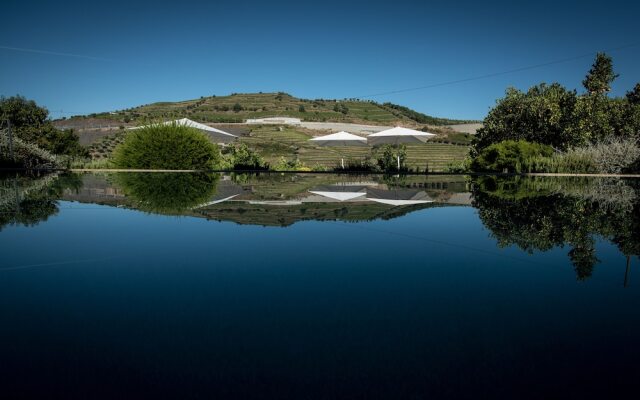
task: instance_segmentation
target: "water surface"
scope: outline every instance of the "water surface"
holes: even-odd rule
[[[64,174],[35,177],[3,175],[0,185],[0,387],[5,397],[124,398],[152,397],[165,398],[529,398],[610,396],[634,389],[639,372],[640,296],[636,274],[640,261],[640,181],[575,178],[405,177],[326,175]]]

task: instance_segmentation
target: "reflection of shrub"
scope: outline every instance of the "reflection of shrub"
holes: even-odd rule
[[[473,161],[471,165],[472,170],[477,171],[508,172],[525,172],[524,165],[531,159],[538,157],[551,157],[554,152],[553,147],[537,143],[533,143],[522,140],[516,141],[508,140],[499,143],[493,144],[480,151],[479,155]]]
[[[203,133],[196,129],[175,124],[168,125],[153,125],[135,130],[129,133],[123,144],[117,147],[114,153],[114,163],[121,168],[164,169],[191,169],[208,170],[218,168],[220,163],[220,152],[217,145],[211,143]]]
[[[205,203],[215,194],[218,178],[217,174],[195,173],[119,173],[115,178],[117,184],[122,188],[126,195],[137,202],[137,207],[143,211],[166,213],[183,211]]]

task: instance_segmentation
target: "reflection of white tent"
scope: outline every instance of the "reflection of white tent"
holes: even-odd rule
[[[191,120],[187,118],[183,118],[178,120],[161,123],[158,125],[168,125],[175,124],[181,126],[185,126],[198,129],[210,135],[216,142],[221,143],[228,143],[232,142],[237,139],[237,136],[195,121]],[[129,128],[130,129],[138,129],[153,125],[146,125],[148,126]]]
[[[341,131],[336,133],[318,137],[316,137],[309,140],[320,146],[357,146],[362,147],[367,146],[367,139],[344,131]],[[342,168],[344,168],[344,158],[342,158],[341,161]]]
[[[353,186],[331,185],[322,186],[309,191],[311,193],[336,200],[341,201],[345,201],[355,199],[366,195],[366,186]]]
[[[397,145],[401,144],[424,143],[430,138],[436,136],[435,134],[415,130],[401,127],[396,127],[369,135],[367,138],[368,143],[373,146],[387,144]],[[398,155],[397,161],[399,170],[400,168],[400,158]]]
[[[385,190],[381,189],[367,188],[367,200],[394,206],[398,206],[423,204],[435,202],[425,193],[427,192],[410,189],[399,189]]]

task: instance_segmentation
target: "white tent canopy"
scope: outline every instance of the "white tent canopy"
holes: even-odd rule
[[[434,134],[401,127],[396,127],[369,135],[367,138],[368,143],[373,146],[387,144],[397,145],[402,144],[423,143],[432,137],[437,136]],[[397,168],[400,169],[400,157],[398,154],[397,161]]]
[[[367,138],[368,143],[373,145],[386,144],[418,143],[423,143],[436,135],[431,133],[419,131],[407,128],[399,127],[396,127],[369,135]]]
[[[177,120],[164,122],[158,125],[170,125],[175,124],[181,126],[185,126],[198,129],[204,131],[208,133],[216,140],[218,140],[222,143],[226,143],[236,140],[237,136],[232,134],[210,126],[191,120],[187,118],[183,118]],[[154,124],[145,126],[129,128],[130,129],[138,129],[150,126]]]
[[[367,139],[344,131],[341,131],[336,133],[318,137],[316,137],[309,140],[319,145],[328,147],[329,146],[367,146]],[[344,158],[341,158],[341,165],[344,169]]]
[[[367,139],[344,131],[339,132],[310,139],[312,141],[321,146],[367,146]]]

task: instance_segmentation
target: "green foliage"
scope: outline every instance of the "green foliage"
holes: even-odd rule
[[[235,103],[233,107],[233,111],[237,113],[243,110],[244,109],[239,103]]]
[[[349,111],[349,108],[345,105],[341,103],[336,103],[332,111],[339,112],[346,115]]]
[[[308,172],[313,170],[298,159],[286,159],[285,157],[281,157],[280,159],[273,169],[276,171],[293,171]]]
[[[210,141],[206,135],[196,129],[175,124],[168,125],[150,125],[130,132],[125,139],[124,143],[118,146],[114,152],[114,164],[120,168],[149,169],[182,169],[211,170],[219,168],[221,160],[220,152],[218,146]]]
[[[303,113],[306,112],[305,106],[301,104],[298,108],[298,111]]]
[[[619,75],[614,73],[613,69],[612,58],[604,53],[598,53],[592,67],[582,83],[589,94],[603,94],[608,93],[611,89],[611,84]]]
[[[536,157],[551,157],[555,151],[551,146],[519,140],[520,141],[509,140],[491,145],[483,149],[471,164],[471,169],[475,171],[504,172],[525,172],[523,167],[529,159]]]
[[[227,165],[230,169],[241,170],[266,170],[269,166],[261,156],[256,152],[243,143],[234,143],[225,148],[225,152],[224,157]]]
[[[166,213],[176,213],[202,205],[215,195],[219,176],[211,173],[118,173],[114,179],[116,184],[121,187],[126,195],[136,202],[136,208],[147,212]]]
[[[24,142],[33,144],[53,154],[84,157],[88,155],[87,150],[80,146],[78,136],[71,130],[60,130],[55,127],[48,118],[48,109],[39,106],[32,100],[28,100],[21,96],[15,96],[10,98],[0,97],[0,120],[3,125],[5,120],[9,120],[14,136],[23,140]]]
[[[398,146],[388,145],[383,145],[378,148],[375,155],[377,164],[380,169],[385,172],[400,171],[407,171],[406,160],[407,155],[406,146],[402,145]],[[400,160],[400,166],[398,169],[398,156]]]
[[[52,154],[34,144],[26,142],[17,137],[14,137],[12,146],[13,152],[13,159],[10,155],[10,145],[7,131],[0,131],[0,167],[11,168],[44,169],[58,168],[63,166],[64,162],[61,157]]]
[[[509,88],[504,98],[499,100],[495,108],[491,110],[485,119],[483,128],[479,129],[473,143],[474,155],[492,144],[507,140],[523,140],[545,144],[561,149],[565,149],[571,145],[576,144],[574,139],[568,135],[567,129],[571,125],[577,98],[575,91],[568,91],[559,84],[546,85],[542,84],[533,87],[524,93],[514,88]]]
[[[552,146],[557,149],[566,151],[572,149],[606,142],[613,138],[640,139],[640,83],[623,98],[607,98],[611,83],[617,76],[613,71],[611,58],[599,53],[593,66],[584,82],[589,94],[578,96],[575,91],[569,91],[557,83],[550,85],[542,84],[533,87],[524,93],[512,88],[507,90],[506,96],[498,101],[496,107],[491,110],[474,140],[471,155],[476,158],[483,149],[505,140],[525,140]],[[573,168],[583,163],[586,169],[592,166],[585,158],[574,154],[565,160],[555,157],[540,161],[551,169]]]

